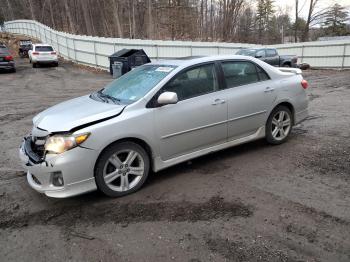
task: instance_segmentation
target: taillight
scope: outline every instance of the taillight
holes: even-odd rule
[[[303,79],[301,82],[302,87],[305,89],[309,88],[308,87],[308,82],[307,81]]]
[[[39,55],[39,52],[32,52],[32,55]]]
[[[56,52],[51,52],[52,55],[56,55]]]
[[[4,58],[5,61],[13,61],[13,57],[10,55],[6,56]]]

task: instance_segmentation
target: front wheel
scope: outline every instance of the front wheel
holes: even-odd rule
[[[138,144],[131,142],[123,142],[119,143],[113,144],[102,153],[97,162],[95,170],[95,179],[98,189],[108,196],[113,197],[117,197],[129,194],[135,192],[143,185],[147,178],[149,172],[150,162],[149,157],[145,150]]]
[[[286,107],[284,106],[278,106],[273,110],[268,119],[266,126],[266,139],[268,143],[273,144],[280,144],[286,141],[287,140],[292,128],[293,121],[292,120],[292,114],[290,110]]]

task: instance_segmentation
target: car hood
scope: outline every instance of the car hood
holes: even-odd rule
[[[91,123],[115,116],[121,113],[125,106],[126,105],[119,105],[106,103],[94,100],[87,95],[81,97],[66,101],[49,108],[35,116],[33,119],[34,126],[52,133],[53,132],[60,132],[71,131],[71,130],[81,126],[85,126]]]

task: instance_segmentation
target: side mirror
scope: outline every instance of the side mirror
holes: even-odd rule
[[[178,102],[178,98],[176,93],[174,92],[165,92],[161,94],[160,95],[157,100],[158,104],[163,105],[172,104],[176,104]]]

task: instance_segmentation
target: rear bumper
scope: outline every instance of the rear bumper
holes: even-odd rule
[[[14,69],[15,67],[15,63],[13,62],[0,62],[0,69],[6,69],[4,70]]]
[[[46,63],[58,63],[58,59],[57,57],[55,58],[47,57],[49,58],[44,58],[32,57],[32,62],[37,63],[43,64]]]
[[[27,181],[32,188],[38,192],[43,193],[50,197],[61,198],[69,197],[96,190],[97,189],[94,176],[94,166],[97,156],[97,151],[78,147],[58,155],[47,155],[44,160],[35,163],[30,155],[31,153],[26,147],[26,143],[23,142],[19,151],[19,156],[22,166],[27,172]],[[55,186],[53,182],[53,176],[58,173],[62,175],[64,183],[62,186]]]

